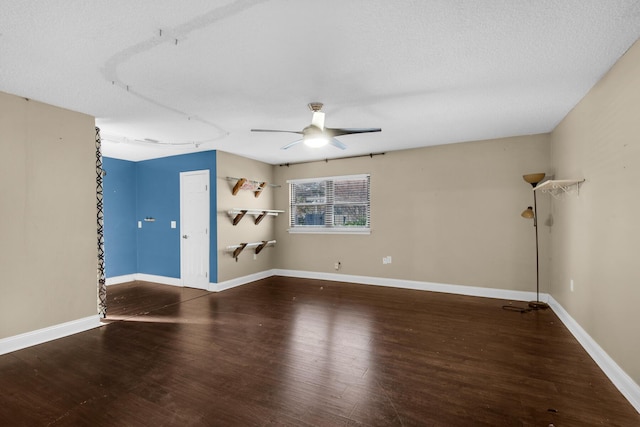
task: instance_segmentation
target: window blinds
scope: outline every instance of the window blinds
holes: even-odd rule
[[[370,175],[351,175],[287,181],[290,185],[290,225],[292,229],[299,228],[320,228],[338,230],[370,229]]]

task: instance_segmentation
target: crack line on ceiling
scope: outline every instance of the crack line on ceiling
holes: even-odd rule
[[[195,115],[190,114],[156,100],[133,88],[128,84],[120,79],[118,73],[118,68],[135,56],[149,51],[162,44],[169,43],[177,45],[179,39],[184,38],[190,33],[196,30],[207,27],[215,23],[241,13],[259,4],[264,3],[271,0],[236,0],[226,5],[207,12],[169,30],[159,28],[158,35],[122,50],[109,58],[105,63],[101,70],[103,77],[113,85],[140,99],[159,107],[182,116],[189,120],[197,121],[215,128],[220,133],[216,138],[199,141],[189,142],[197,145],[221,139],[229,135],[228,131],[211,121]]]

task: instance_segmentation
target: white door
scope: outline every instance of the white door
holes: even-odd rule
[[[209,241],[210,203],[209,188],[210,184],[209,175],[209,170],[200,170],[202,171],[184,172],[180,173],[180,200],[181,270],[182,285],[195,288],[208,289],[209,281],[209,256],[210,246]]]

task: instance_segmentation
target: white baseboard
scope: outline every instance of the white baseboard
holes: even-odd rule
[[[132,274],[112,277],[106,278],[106,285],[108,286],[125,283],[136,281],[145,281],[149,282],[174,286],[182,287],[182,279],[164,276],[153,275],[141,273],[134,273]]]
[[[140,273],[134,273],[134,274],[111,277],[106,279],[106,284],[107,286],[130,282],[137,281],[144,281],[173,286],[182,287],[182,279],[164,276],[153,275]]]
[[[255,281],[270,277],[276,275],[273,270],[268,270],[261,272],[225,281],[216,283],[209,283],[209,292],[219,292],[239,286]]]
[[[0,355],[8,353],[56,339],[82,332],[100,326],[100,318],[97,314],[95,315],[36,330],[2,339],[0,339]]]
[[[380,286],[448,293],[519,301],[528,301],[535,300],[536,296],[535,292],[468,286],[463,285],[445,284],[397,279],[383,278],[342,274],[279,269],[273,269],[217,283],[209,283],[208,290],[212,292],[219,292],[272,276],[276,275],[288,277],[296,277]],[[107,279],[107,285],[119,284],[137,280],[182,287],[182,279],[138,273],[130,275],[117,276]],[[539,295],[541,301],[548,302],[549,296],[543,293]]]
[[[130,275],[125,275],[117,276],[106,278],[106,285],[108,286],[125,283],[131,282],[136,280],[135,278],[135,274],[128,274]]]
[[[134,280],[140,281],[144,281],[162,284],[174,286],[183,287],[181,278],[177,278],[162,276],[153,275],[140,273],[133,274]]]
[[[601,369],[618,389],[640,414],[640,386],[628,375],[619,366],[597,343],[569,314],[553,297],[549,297],[549,305],[568,329]]]
[[[303,271],[274,269],[272,275],[315,279],[381,286],[446,293],[502,299],[518,301],[528,301],[535,300],[536,296],[535,292],[507,290],[505,289],[489,288],[449,284],[445,284],[397,279],[381,278],[365,276],[360,276],[332,273],[322,273]],[[546,302],[549,298],[547,294],[540,294],[540,300]]]

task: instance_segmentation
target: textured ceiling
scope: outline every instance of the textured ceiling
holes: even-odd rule
[[[274,164],[357,155],[417,147],[550,131],[640,36],[640,0],[408,0],[404,1],[284,0],[183,0],[91,1],[83,0],[2,0],[0,11],[0,90],[95,116],[104,140],[104,155],[137,160],[202,150],[219,149]],[[381,127],[383,132],[339,137],[349,147],[344,152],[331,146],[313,150],[301,144],[285,151],[279,147],[298,139],[294,133],[250,133],[251,128],[300,130],[312,121],[307,102],[322,101],[328,127]]]

